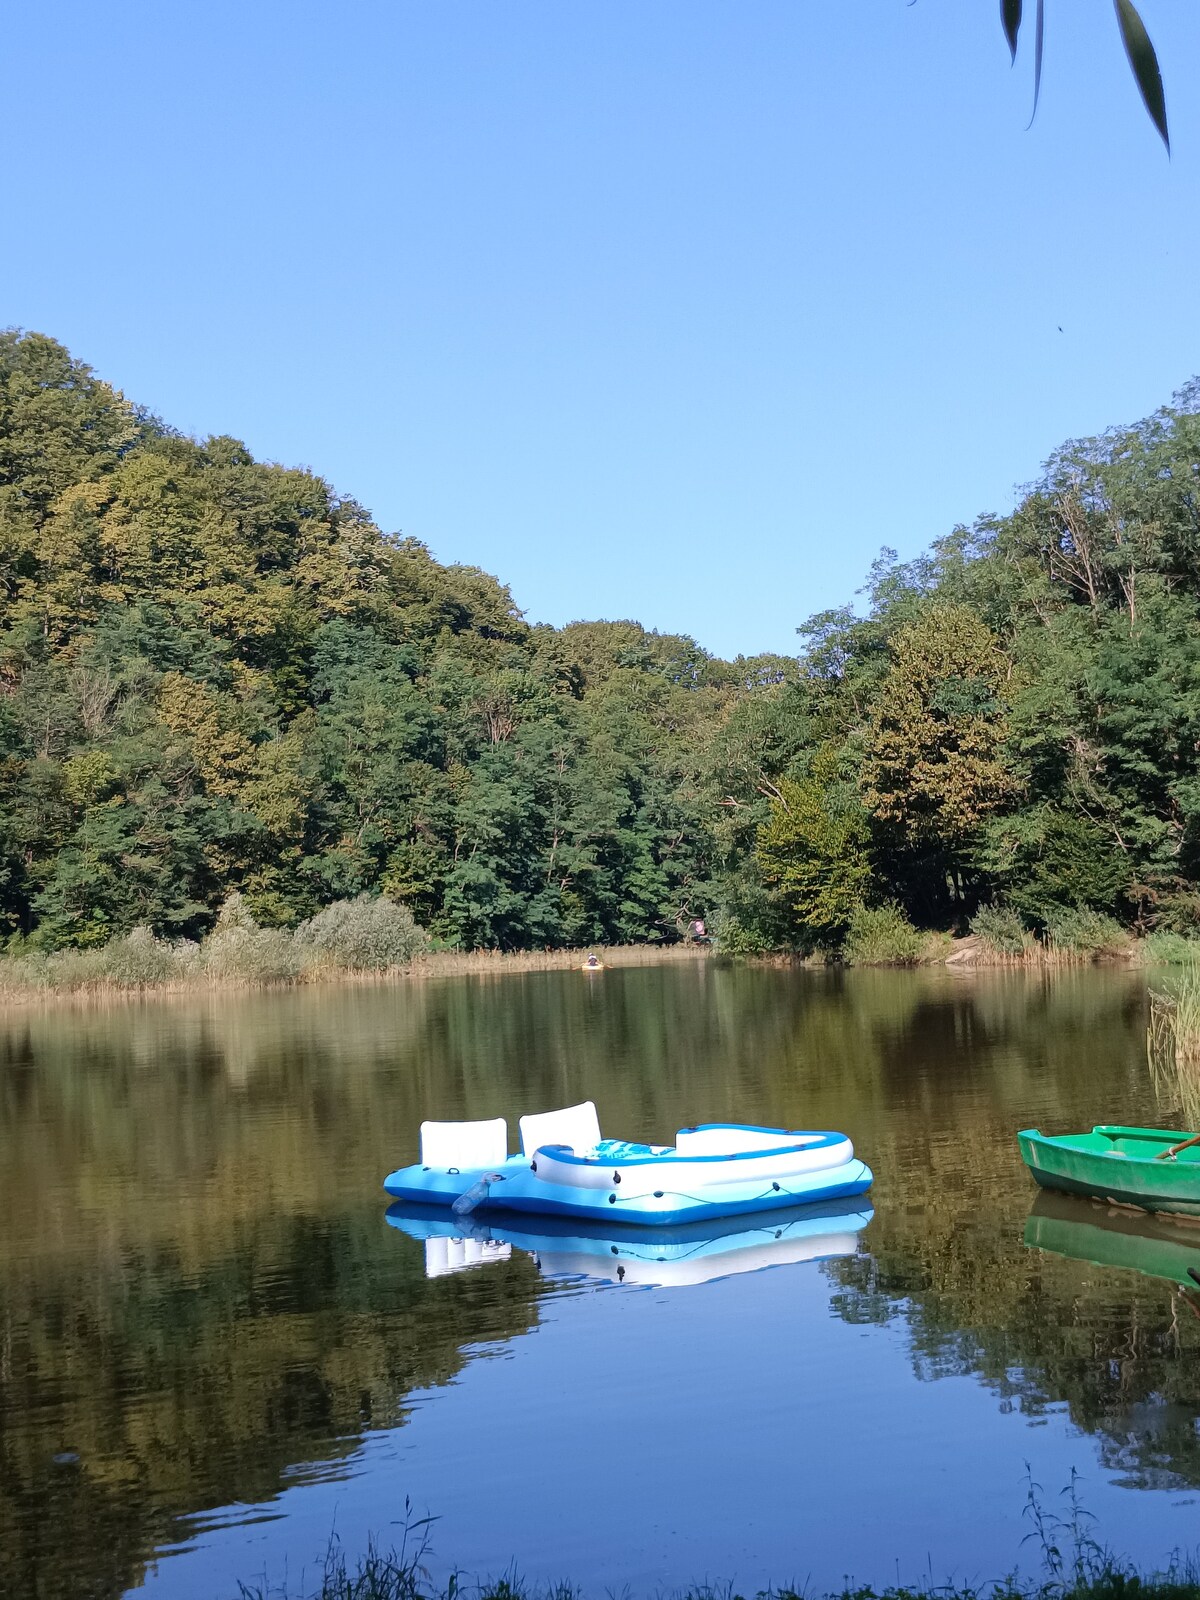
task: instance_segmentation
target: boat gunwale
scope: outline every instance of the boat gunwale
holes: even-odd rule
[[[1148,1142],[1155,1141],[1167,1149],[1192,1136],[1185,1132],[1099,1123],[1086,1132],[1060,1135],[1047,1135],[1036,1129],[1023,1129],[1018,1132],[1018,1140],[1026,1140],[1033,1144],[1087,1159],[1119,1160],[1123,1167],[1130,1165],[1151,1167],[1163,1171],[1178,1171],[1180,1167],[1200,1169],[1200,1147],[1193,1147],[1191,1152],[1180,1152],[1181,1160],[1176,1156],[1165,1162],[1158,1153],[1150,1154],[1133,1153],[1113,1148],[1096,1148],[1075,1142],[1099,1135],[1113,1139],[1140,1139]]]

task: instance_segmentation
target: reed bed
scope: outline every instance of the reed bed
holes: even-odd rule
[[[226,902],[212,932],[201,941],[158,939],[149,928],[137,928],[98,947],[45,952],[33,950],[0,959],[0,1005],[73,1002],[115,1002],[147,996],[180,998],[224,990],[273,989],[330,982],[373,985],[464,975],[495,976],[581,967],[588,952],[575,949],[511,952],[430,951],[427,938],[406,908],[379,898],[337,902],[294,930],[259,927],[238,895]],[[591,947],[604,968],[693,962],[710,954],[708,946],[682,944]]]
[[[1169,987],[1151,990],[1147,1045],[1148,1060],[1157,1098],[1164,1107],[1179,1114],[1188,1129],[1200,1129],[1200,964],[1193,959],[1173,974]]]
[[[590,950],[604,968],[656,965],[675,965],[706,959],[711,953],[710,947],[692,943],[656,944],[606,946],[596,945],[583,949],[552,949],[522,952],[507,952],[484,950],[471,952],[445,951],[430,952],[415,962],[411,972],[414,977],[572,970],[580,968]]]
[[[427,949],[428,940],[408,909],[382,896],[335,902],[292,930],[259,926],[241,895],[228,896],[210,933],[202,941],[161,939],[148,927],[138,927],[97,947],[51,951],[31,949],[0,960],[0,999],[9,1001],[66,996],[114,997],[121,994],[190,993],[216,988],[270,987],[347,976],[376,978],[405,969]]]

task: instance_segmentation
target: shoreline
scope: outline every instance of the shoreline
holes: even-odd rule
[[[586,950],[582,948],[532,951],[437,951],[418,956],[410,964],[373,971],[318,966],[294,978],[253,980],[234,977],[171,979],[141,984],[124,984],[105,978],[72,986],[7,984],[0,959],[0,1012],[65,1004],[104,1004],[146,1000],[197,998],[233,994],[304,991],[323,986],[374,987],[412,984],[463,976],[501,978],[515,974],[581,970]],[[946,934],[931,934],[927,952],[911,962],[880,961],[845,965],[817,956],[783,952],[731,957],[710,946],[680,943],[588,947],[598,956],[601,971],[652,966],[676,966],[719,959],[723,964],[795,970],[930,970],[942,968],[957,976],[978,972],[1038,973],[1089,966],[1131,971],[1148,970],[1164,965],[1147,957],[1145,940],[1133,939],[1122,950],[1105,952],[1058,950],[1038,944],[1015,956],[991,950],[973,935],[953,940]]]
[[[252,980],[229,977],[167,980],[143,984],[124,984],[105,979],[73,986],[7,985],[0,960],[0,1012],[66,1004],[103,1004],[166,999],[188,999],[231,994],[299,992],[325,986],[378,988],[463,976],[501,977],[534,972],[581,970],[586,948],[537,951],[439,951],[417,956],[410,964],[371,971],[321,966],[293,979]],[[588,947],[599,958],[601,970],[662,965],[680,965],[712,958],[712,947],[679,943]]]

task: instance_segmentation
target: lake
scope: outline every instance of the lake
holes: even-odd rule
[[[650,1593],[698,1579],[803,1583],[990,1578],[1040,1557],[1025,1504],[1031,1478],[1049,1515],[1066,1516],[1073,1473],[1095,1537],[1145,1564],[1200,1544],[1200,1318],[1169,1280],[1138,1272],[1166,1249],[1085,1203],[1039,1206],[1012,1137],[1018,1127],[1165,1120],[1145,1068],[1146,982],[1138,973],[1090,969],[1051,974],[781,970],[696,963],[676,967],[557,972],[11,1012],[0,1018],[0,1586],[4,1596],[234,1597],[239,1582],[311,1578],[332,1535],[350,1551],[399,1541],[406,1517],[430,1515],[428,1567],[494,1575],[511,1564],[533,1582],[570,1576],[589,1593]],[[561,1240],[423,1240],[388,1210],[381,1176],[415,1157],[421,1119],[518,1115],[592,1097],[607,1135],[668,1141],[679,1126],[711,1119],[846,1130],[877,1175],[870,1200],[674,1262],[582,1256]]]

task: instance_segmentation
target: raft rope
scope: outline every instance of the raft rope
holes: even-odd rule
[[[683,1199],[699,1205],[712,1205],[713,1195],[697,1196],[681,1191],[668,1190],[653,1191],[651,1195],[619,1195],[615,1190],[609,1193],[609,1204],[616,1205],[627,1203],[635,1205],[642,1204],[649,1198],[666,1198]],[[806,1203],[807,1195],[786,1188],[774,1180],[769,1188],[765,1189],[760,1193],[737,1203],[747,1205],[752,1205],[775,1194],[781,1194],[800,1203]]]
[[[711,1205],[713,1201],[712,1196],[697,1196],[681,1191],[665,1191],[654,1191],[652,1195],[619,1195],[614,1191],[609,1194],[609,1203],[616,1205],[627,1203],[635,1205],[642,1204],[649,1198],[665,1198],[682,1199],[703,1205]],[[771,1186],[759,1194],[737,1203],[751,1205],[774,1194],[783,1194],[790,1198],[796,1198],[795,1192],[784,1188],[778,1182],[773,1182]]]

